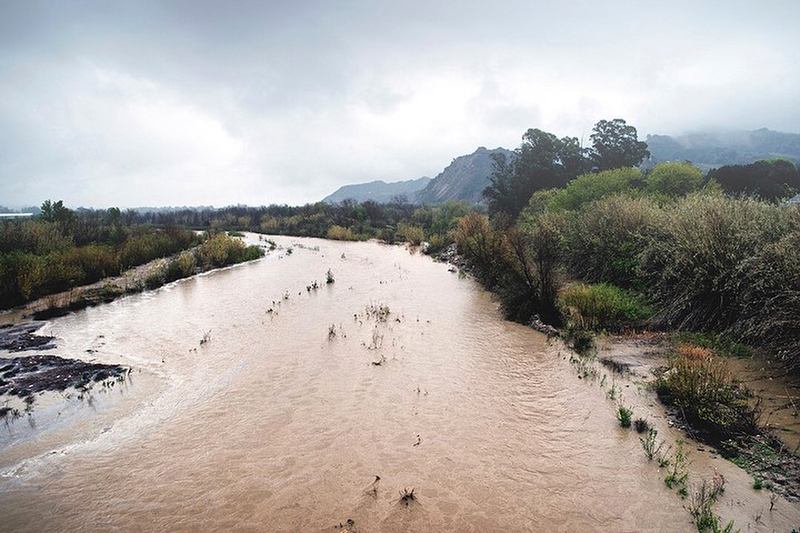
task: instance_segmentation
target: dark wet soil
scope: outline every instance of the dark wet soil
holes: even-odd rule
[[[34,321],[22,324],[4,326],[0,326],[0,350],[7,350],[13,352],[17,352],[29,350],[47,350],[55,348],[54,337],[41,335],[36,335],[35,332],[42,327],[43,323]]]
[[[70,387],[79,390],[86,390],[93,382],[100,382],[110,379],[123,379],[128,371],[126,367],[88,362],[72,359],[67,359],[52,355],[35,355],[10,358],[0,358],[0,396],[8,394],[14,396],[25,397],[44,391],[63,391]]]

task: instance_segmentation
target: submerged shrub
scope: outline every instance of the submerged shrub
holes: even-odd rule
[[[567,321],[576,327],[594,330],[603,329],[616,329],[626,326],[640,323],[652,316],[652,309],[627,291],[609,284],[588,285],[581,283],[573,283],[562,290],[558,297],[558,306]]]
[[[617,418],[619,422],[621,427],[626,428],[631,427],[632,417],[633,412],[632,410],[621,405],[619,405],[617,411]]]

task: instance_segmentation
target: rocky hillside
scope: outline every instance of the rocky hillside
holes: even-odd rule
[[[431,178],[426,177],[415,179],[389,183],[379,180],[361,184],[346,185],[341,187],[333,193],[322,200],[327,203],[337,203],[347,199],[353,199],[359,202],[370,200],[382,203],[388,202],[397,196],[405,196],[409,201],[413,200],[415,193],[422,190],[431,182]]]
[[[763,128],[754,131],[695,133],[673,137],[665,135],[648,135],[646,141],[652,156],[652,162],[688,160],[706,170],[724,165],[745,164],[762,159],[785,158],[800,164],[800,134],[777,132]]]
[[[418,203],[440,203],[450,200],[459,200],[474,203],[484,203],[483,191],[489,184],[489,179],[493,171],[493,163],[491,155],[495,153],[504,153],[509,157],[513,155],[512,151],[501,148],[491,150],[481,147],[471,154],[458,157],[413,198]]]

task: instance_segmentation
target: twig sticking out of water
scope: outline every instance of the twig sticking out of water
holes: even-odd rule
[[[375,499],[377,499],[378,485],[380,480],[381,480],[380,476],[375,475],[375,478],[368,488],[365,490],[365,494],[369,495]]]

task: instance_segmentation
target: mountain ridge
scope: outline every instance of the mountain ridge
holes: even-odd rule
[[[397,196],[405,196],[409,197],[426,187],[432,178],[425,176],[420,178],[394,182],[386,182],[382,180],[376,180],[364,183],[345,185],[336,190],[335,192],[325,197],[322,201],[328,203],[336,203],[348,199],[353,199],[360,202],[371,200],[381,203],[385,203],[390,201]]]
[[[762,159],[785,158],[800,166],[800,134],[782,132],[761,128],[756,130],[694,132],[676,136],[653,134],[645,136],[652,157],[641,166],[650,167],[657,163],[667,161],[689,161],[705,171],[725,165],[746,164]],[[491,155],[499,152],[513,158],[514,151],[499,147],[491,150],[481,146],[470,154],[458,156],[433,179],[427,178],[389,183],[378,180],[372,182],[344,186],[323,200],[329,203],[353,196],[357,201],[372,200],[386,202],[399,195],[405,195],[410,202],[420,204],[434,204],[452,200],[466,201],[475,204],[484,203],[483,191],[489,184],[493,169]],[[360,199],[351,194],[364,189],[412,183],[418,187],[411,186],[401,191],[394,190],[390,193],[373,193]],[[422,186],[420,180],[427,180]]]

